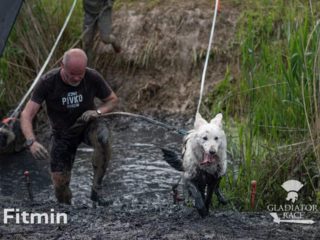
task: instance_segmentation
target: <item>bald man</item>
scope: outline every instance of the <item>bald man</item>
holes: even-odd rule
[[[80,49],[69,49],[64,55],[60,68],[54,69],[43,75],[37,84],[29,101],[21,114],[21,127],[26,140],[26,145],[30,150],[33,156],[38,159],[45,159],[50,158],[51,175],[57,200],[61,203],[71,204],[72,193],[69,187],[71,172],[74,161],[77,148],[81,142],[91,145],[94,149],[92,160],[94,175],[91,196],[92,200],[102,204],[101,191],[102,180],[105,174],[107,166],[111,156],[110,134],[106,124],[99,115],[112,111],[118,102],[118,98],[100,74],[95,70],[87,67],[87,57],[84,51]],[[44,101],[46,104],[47,112],[52,130],[52,136],[49,154],[45,148],[37,139],[33,131],[32,122]],[[103,103],[97,108],[94,103],[94,98],[99,98]]]

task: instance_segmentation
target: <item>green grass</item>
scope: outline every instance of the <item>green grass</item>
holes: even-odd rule
[[[73,0],[58,1],[42,0],[32,0],[24,2],[19,15],[11,33],[3,56],[0,62],[0,70],[2,94],[0,100],[0,106],[1,112],[5,113],[16,106],[28,88],[31,84],[44,63],[57,37],[72,4]],[[106,69],[106,65],[112,67],[116,66],[127,72],[133,72],[137,69],[143,69],[151,67],[151,63],[154,63],[156,58],[161,57],[156,54],[155,48],[158,37],[155,33],[146,44],[144,48],[131,60],[120,58],[116,58],[112,55],[106,57],[101,61],[101,56],[96,56],[95,62],[99,62],[99,69]],[[65,50],[74,47],[81,47],[81,36],[83,28],[83,10],[82,1],[78,0],[75,10],[54,54],[46,69],[50,69],[59,66],[61,58]],[[126,5],[130,7],[132,5],[138,6],[139,0],[116,0],[114,5],[115,10],[120,8]],[[157,0],[145,1],[146,5],[146,9],[150,9],[162,2]]]
[[[1,88],[3,92],[0,99],[0,107],[4,112],[16,106],[30,85],[45,61],[56,39],[73,2],[72,0],[59,1],[39,0],[24,1],[22,8],[12,31],[0,63]],[[81,1],[78,1],[75,11],[49,64],[48,69],[54,66],[66,49],[70,48],[73,43],[76,42],[82,31],[82,21],[83,17]]]
[[[250,210],[250,180],[257,180],[258,184],[257,201],[256,209],[264,210],[267,203],[284,203],[285,190],[281,189],[281,184],[288,179],[296,179],[306,184],[301,191],[301,197],[305,202],[317,200],[319,193],[320,174],[319,139],[320,120],[319,116],[320,98],[319,93],[320,61],[320,27],[317,23],[317,18],[315,9],[319,9],[319,3],[313,1],[312,9],[309,4],[303,4],[299,1],[271,1],[248,1],[250,7],[244,11],[240,20],[238,35],[241,74],[232,82],[233,77],[228,70],[225,79],[216,88],[209,98],[209,102],[216,102],[210,106],[213,112],[222,111],[227,118],[227,131],[234,132],[233,137],[229,137],[229,148],[234,154],[235,164],[238,170],[236,178],[231,170],[224,185],[228,192],[229,197],[233,199],[239,209]],[[232,119],[236,122],[233,127],[230,123]]]

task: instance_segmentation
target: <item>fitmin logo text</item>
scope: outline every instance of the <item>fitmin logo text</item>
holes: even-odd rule
[[[50,210],[50,213],[38,213],[34,212],[30,213],[25,211],[20,211],[20,209],[10,208],[6,208],[4,209],[3,210],[3,223],[6,224],[67,224],[68,220],[68,217],[66,213],[58,213],[53,209]]]

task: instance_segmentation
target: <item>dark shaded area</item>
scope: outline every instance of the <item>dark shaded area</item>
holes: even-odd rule
[[[4,50],[7,39],[18,14],[22,4],[23,0],[1,0],[0,5],[0,57],[1,57]]]
[[[31,154],[27,151],[23,151],[15,154],[10,154],[0,155],[0,196],[11,196],[15,198],[20,200],[25,198],[24,192],[26,189],[26,180],[24,174],[25,171],[29,171],[31,175],[31,181],[32,187],[35,192],[46,190],[51,183],[47,161],[38,161],[32,158]]]

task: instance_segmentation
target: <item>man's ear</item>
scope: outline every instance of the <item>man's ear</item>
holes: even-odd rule
[[[222,123],[223,115],[220,113],[218,113],[210,122],[210,124],[216,125],[220,127],[221,129],[222,127]]]
[[[197,112],[194,124],[194,129],[199,129],[202,125],[207,124],[209,123],[204,119],[202,117],[199,112],[198,114]]]

